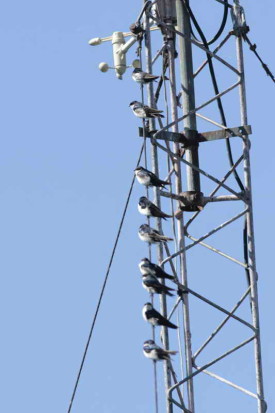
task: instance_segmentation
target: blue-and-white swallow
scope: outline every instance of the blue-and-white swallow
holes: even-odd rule
[[[166,218],[172,218],[172,215],[169,215],[161,211],[159,207],[158,207],[147,198],[144,196],[139,199],[138,207],[138,211],[143,215],[150,217],[157,217],[162,218],[166,220]]]
[[[134,101],[129,104],[129,105],[136,116],[140,118],[157,118],[159,117],[164,118],[164,115],[161,114],[163,111],[144,105],[140,102],[136,101]]]
[[[166,273],[161,267],[156,264],[152,263],[148,258],[143,258],[139,264],[139,268],[142,274],[150,274],[156,276],[157,278],[164,279],[174,280],[174,278],[173,276]]]
[[[134,171],[136,177],[139,183],[148,187],[154,186],[163,188],[167,185],[171,185],[171,183],[164,181],[160,179],[152,172],[148,170],[143,167],[139,166]]]
[[[173,241],[173,238],[170,238],[164,235],[162,235],[156,230],[152,228],[147,224],[142,224],[139,229],[139,230],[138,234],[140,239],[145,242],[147,242],[151,244],[163,242]]]
[[[144,342],[143,346],[143,350],[144,356],[154,361],[166,360],[170,360],[170,355],[174,355],[177,354],[177,351],[167,350],[165,350],[160,347],[152,340],[148,340]]]
[[[142,284],[143,286],[149,293],[154,294],[165,294],[169,296],[173,296],[170,291],[175,291],[175,290],[160,283],[157,278],[153,275],[149,274],[146,274],[142,275]]]
[[[164,317],[157,311],[153,308],[152,304],[148,302],[144,306],[142,312],[143,317],[145,321],[148,321],[151,325],[156,326],[165,326],[169,328],[177,329],[178,327],[172,323],[167,319]]]
[[[136,82],[142,84],[144,84],[152,82],[158,79],[161,76],[158,76],[142,71],[142,69],[136,67],[132,73],[132,79]]]

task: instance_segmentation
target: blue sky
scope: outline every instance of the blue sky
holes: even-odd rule
[[[93,49],[87,45],[91,37],[110,35],[115,30],[127,31],[141,9],[140,2],[80,2],[28,1],[3,4],[0,28],[2,62],[0,180],[1,214],[1,232],[0,239],[2,284],[0,305],[2,323],[1,368],[2,396],[0,402],[2,412],[57,413],[66,411],[93,315],[140,146],[137,130],[140,123],[129,111],[128,102],[140,97],[138,87],[132,82],[129,71],[120,82],[111,71],[103,75],[97,68],[99,62],[113,63],[110,43]],[[75,402],[74,411],[80,413],[153,412],[153,383],[151,363],[143,357],[141,347],[144,340],[150,337],[150,329],[141,318],[141,308],[148,298],[141,286],[137,262],[148,252],[135,233],[142,220],[136,209],[137,200],[144,190],[136,184],[95,332]],[[273,128],[274,86],[252,54],[245,45],[249,122],[253,126],[252,145],[252,172],[264,373],[266,397],[270,413],[275,409],[274,388],[274,351],[275,337],[272,319],[274,312],[274,271],[273,266],[274,244],[274,149]],[[234,286],[244,287],[237,277],[244,275],[238,269],[234,272],[219,259],[216,264],[201,247],[188,257],[192,288],[220,300],[227,308],[231,308],[235,298]],[[259,52],[274,73],[275,60],[272,48],[274,4],[271,0],[256,4],[243,0],[251,39],[257,43]],[[247,412],[255,411],[255,403],[242,397],[236,400],[234,393],[221,385],[215,387],[210,379],[204,377],[195,384],[197,412],[232,412],[232,404],[223,402],[227,397]],[[234,361],[222,367],[230,377],[254,390],[253,364],[244,352]],[[199,344],[220,318],[215,314],[206,313],[207,319],[203,319],[204,307],[192,302],[191,312],[194,344]],[[200,0],[193,6],[198,19],[208,35],[215,32],[222,8],[217,2]],[[225,157],[214,163],[216,147],[201,148],[202,165],[211,172],[226,170]],[[241,255],[232,233],[228,231],[216,241],[230,252]],[[238,114],[233,98],[225,101],[229,124],[233,123]],[[237,327],[234,338],[229,331],[217,345],[219,351],[232,340],[243,336]],[[203,76],[197,87],[197,101],[211,92]],[[214,207],[209,219],[219,217],[216,223],[225,218],[228,211]],[[204,233],[210,223],[202,220],[195,229]],[[226,83],[226,78],[217,66],[220,84]],[[160,394],[162,390],[162,370],[160,365],[158,371]],[[211,272],[215,273],[215,287],[209,288]],[[204,191],[208,191],[208,183],[203,179]],[[132,49],[129,62],[136,57]],[[219,280],[219,274],[228,276]],[[239,149],[236,142],[234,155]]]

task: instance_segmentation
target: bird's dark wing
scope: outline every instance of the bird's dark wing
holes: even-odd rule
[[[152,277],[153,278],[148,279],[144,279],[143,282],[147,287],[161,288],[162,286],[157,279],[156,279]]]
[[[160,217],[165,219],[166,218],[170,218],[173,216],[169,215],[168,215],[161,211],[160,208],[158,208],[155,204],[151,203],[150,206],[150,210],[152,215],[156,217]]]
[[[157,242],[162,242],[162,238],[161,238],[160,234],[156,233],[151,233],[150,236],[152,240],[152,241]]]
[[[162,317],[161,314],[154,309],[152,309],[147,311],[146,310],[146,315],[148,319],[153,318],[158,319]]]
[[[157,350],[158,356],[159,358],[165,360],[169,360],[170,358],[169,354],[166,354],[168,353],[164,350],[160,348]]]
[[[165,118],[163,117],[165,116],[160,113],[154,113],[150,112],[150,115],[147,117],[154,118],[160,118],[158,117],[163,118]]]
[[[162,287],[164,291],[168,292],[169,291],[176,291],[172,288],[165,286],[167,285],[162,285],[161,283],[161,287]]]
[[[157,238],[163,242],[172,241],[173,241],[173,238],[171,238],[167,236],[163,235],[159,235],[159,238]]]
[[[174,291],[174,290],[159,283],[157,286],[157,284],[155,285],[154,286],[155,291],[159,294],[163,293],[169,295],[169,296],[173,296],[174,295],[170,293],[170,291]]]
[[[158,179],[156,175],[152,172],[151,171],[147,171],[149,176],[150,176],[151,180],[153,180]]]
[[[160,187],[161,186],[171,185],[172,184],[166,181],[160,180],[162,179],[156,178],[158,179],[158,183]]]
[[[155,264],[152,265],[154,265],[154,269],[156,273],[156,276],[160,278],[166,278],[172,280],[174,280],[174,277],[168,274],[159,266]]]
[[[158,321],[159,319],[159,324],[162,325],[166,326],[170,328],[177,329],[178,327],[172,323],[167,319],[160,314],[159,313]]]
[[[162,212],[155,204],[151,203],[150,204],[150,209],[152,213],[152,215],[161,213]]]
[[[154,114],[158,114],[163,113],[163,110],[159,110],[148,106],[146,105],[143,106],[145,110],[149,113]]]
[[[147,172],[146,173],[151,176],[152,172],[147,169],[143,167],[143,172]]]
[[[144,79],[151,79],[151,80],[159,78],[160,77],[146,72],[142,72],[142,75]]]
[[[169,185],[171,184],[167,182],[159,179],[156,175],[151,172],[150,175],[151,181],[154,186],[162,186]]]
[[[154,309],[146,311],[146,315],[147,319],[153,318],[158,320],[158,324],[161,325],[166,326],[170,328],[177,329],[178,327],[172,323],[167,319],[160,314],[159,312]]]
[[[153,228],[151,234],[154,235],[154,234],[158,236],[160,235],[159,231],[158,231],[154,229]]]

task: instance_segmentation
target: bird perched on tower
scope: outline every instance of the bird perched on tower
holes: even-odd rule
[[[152,172],[148,170],[143,167],[139,166],[134,171],[136,177],[139,183],[148,187],[154,186],[163,188],[167,185],[171,185],[171,183],[164,181],[160,179]]]
[[[170,241],[173,241],[173,238],[170,238],[164,235],[162,235],[156,230],[152,228],[147,224],[142,224],[139,229],[139,230],[138,234],[140,239],[145,242],[147,242],[151,244]]]
[[[140,102],[136,101],[132,101],[129,105],[136,116],[140,118],[157,118],[159,117],[164,118],[164,115],[161,114],[163,111],[144,105]]]
[[[142,84],[150,83],[151,82],[156,80],[161,76],[158,76],[142,71],[142,69],[136,67],[132,73],[132,79],[136,82]]]
[[[150,274],[155,276],[158,278],[165,279],[174,280],[174,278],[173,276],[168,274],[159,266],[153,263],[147,258],[143,258],[139,264],[139,268],[142,274]]]
[[[166,360],[170,360],[170,355],[174,355],[177,354],[177,351],[165,350],[160,347],[152,340],[148,340],[144,342],[143,347],[143,352],[145,356],[146,357],[154,361]]]
[[[145,321],[148,321],[151,325],[156,326],[165,326],[169,328],[177,329],[178,327],[172,323],[167,319],[164,317],[157,311],[153,308],[152,304],[148,302],[144,306],[142,312],[143,317]]]
[[[146,274],[142,275],[142,284],[143,286],[149,293],[154,294],[165,294],[169,296],[173,296],[170,291],[175,291],[175,290],[163,284],[161,284],[155,276],[150,274]]]
[[[143,215],[150,217],[156,217],[163,218],[165,221],[166,219],[167,218],[172,218],[172,215],[169,215],[161,211],[160,208],[159,208],[147,198],[144,196],[139,199],[138,207],[138,211]]]

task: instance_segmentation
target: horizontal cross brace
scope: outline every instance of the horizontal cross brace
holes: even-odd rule
[[[234,195],[220,195],[222,196],[218,196],[214,197],[215,196],[209,197],[202,197],[201,200],[202,205],[205,205],[210,202],[232,201],[239,201],[241,198]],[[180,201],[184,203],[186,200],[186,198],[185,197],[181,195],[177,195],[172,193],[163,191],[159,191],[159,192],[161,196],[173,199]],[[239,194],[242,195],[242,193]]]
[[[153,138],[163,140],[181,143],[187,146],[193,145],[202,142],[206,142],[211,141],[233,137],[245,135],[250,135],[252,132],[251,126],[249,125],[242,126],[230,128],[207,132],[199,133],[195,131],[189,131],[184,133],[180,133],[164,131],[160,131],[145,129],[145,137]],[[144,138],[144,130],[140,126],[139,131],[139,136]]]

